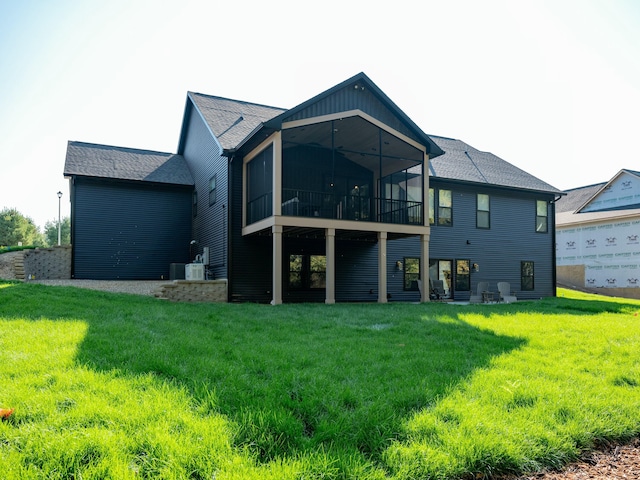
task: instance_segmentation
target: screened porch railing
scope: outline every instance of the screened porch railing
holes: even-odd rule
[[[377,198],[358,195],[341,195],[332,193],[307,191],[295,189],[283,189],[282,210],[281,215],[366,221],[397,224],[422,225],[422,202],[404,200]]]

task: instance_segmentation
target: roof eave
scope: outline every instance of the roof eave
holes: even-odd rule
[[[534,194],[556,195],[566,195],[566,193],[554,188],[552,189],[539,189],[523,187],[503,185],[485,182],[478,182],[467,180],[458,179],[429,175],[430,180],[438,180],[449,183],[470,186],[480,186],[488,188],[501,189],[501,190],[519,192],[526,192]]]

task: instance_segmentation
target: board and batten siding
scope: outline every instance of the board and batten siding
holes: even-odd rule
[[[335,92],[331,95],[327,96],[290,116],[285,119],[285,121],[292,121],[334,114],[337,112],[345,112],[359,110],[377,119],[397,131],[418,142],[422,142],[411,129],[399,119],[396,112],[392,112],[387,105],[383,102],[370,89],[355,89],[353,83]]]
[[[202,118],[195,108],[191,108],[188,121],[182,154],[193,177],[197,194],[197,204],[192,222],[192,239],[198,242],[191,250],[193,257],[198,254],[202,254],[204,246],[210,248],[209,266],[214,278],[228,278],[227,242],[228,174],[227,168],[228,159],[221,155],[221,148],[211,134]],[[210,179],[216,176],[216,188],[215,203],[209,204],[209,191]]]
[[[160,280],[169,278],[171,263],[185,263],[188,257],[190,236],[191,187],[182,187],[167,185],[128,182],[100,181],[76,177],[72,188],[75,222],[73,233],[73,276],[77,279],[118,280]]]

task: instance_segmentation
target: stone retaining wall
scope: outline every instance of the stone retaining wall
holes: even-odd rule
[[[198,281],[176,280],[169,284],[162,285],[156,292],[156,297],[165,299],[176,302],[212,302],[223,303],[227,302],[227,279],[219,279],[221,280]]]
[[[23,279],[50,280],[71,278],[71,269],[72,247],[69,245],[41,249],[25,250],[23,260]]]

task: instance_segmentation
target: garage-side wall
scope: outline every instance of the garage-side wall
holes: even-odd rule
[[[79,279],[122,280],[160,280],[169,278],[171,263],[184,263],[188,260],[191,224],[191,187],[181,187],[177,186],[76,178],[72,190],[74,210],[74,221],[72,226],[73,262],[73,277]]]

